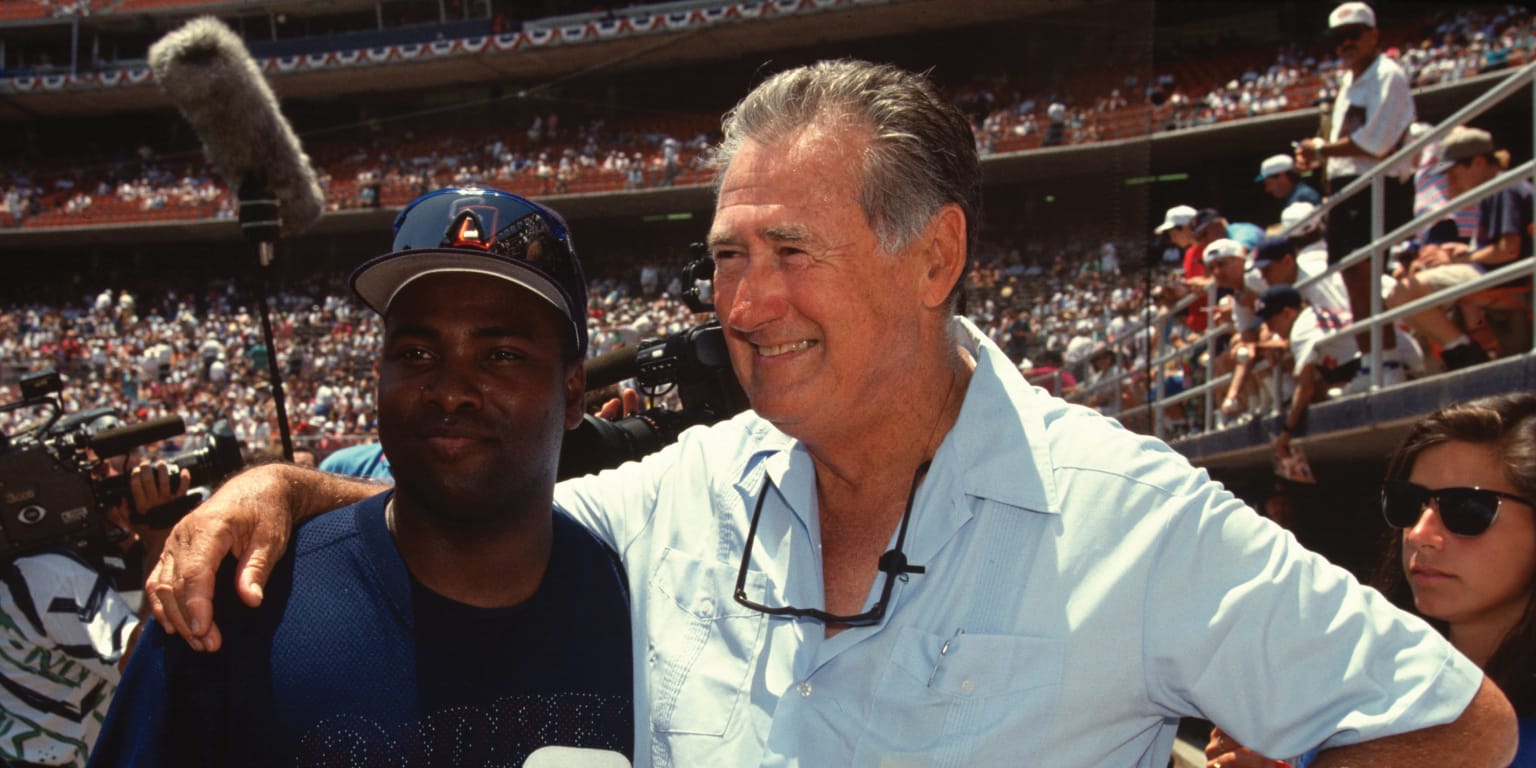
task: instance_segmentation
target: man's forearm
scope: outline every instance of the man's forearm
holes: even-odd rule
[[[1352,157],[1364,157],[1379,158],[1380,156],[1374,154],[1361,147],[1350,137],[1344,137],[1334,141],[1321,143],[1318,147],[1317,152],[1318,159]]]
[[[1519,254],[1519,236],[1515,234],[1510,234],[1497,239],[1467,256],[1467,261],[1487,267],[1499,266],[1506,262],[1513,260],[1512,254]]]
[[[1507,766],[1515,754],[1517,734],[1514,712],[1501,692],[1485,678],[1478,692],[1461,716],[1451,723],[1326,751],[1312,765],[1316,768],[1387,766],[1394,768],[1416,768],[1421,767],[1451,768],[1457,766],[1493,768]]]
[[[1253,364],[1250,352],[1245,360],[1243,356],[1239,356],[1233,370],[1232,377],[1226,395],[1226,399],[1235,399],[1240,397],[1242,390]]]
[[[1297,377],[1297,384],[1289,411],[1285,420],[1282,424],[1283,431],[1287,433],[1294,433],[1300,426],[1314,394],[1315,388],[1313,379],[1316,375],[1315,368],[1309,364],[1303,370],[1301,375]]]
[[[290,464],[273,464],[263,466],[277,473],[277,478],[285,487],[287,506],[291,513],[293,522],[298,523],[333,509],[357,502],[379,493],[387,486],[381,484],[333,474]]]

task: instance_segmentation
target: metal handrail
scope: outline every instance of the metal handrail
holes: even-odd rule
[[[1404,239],[1422,227],[1425,222],[1486,195],[1477,193],[1483,188],[1469,191],[1433,211],[1420,215],[1389,233],[1384,233],[1384,191],[1381,178],[1400,163],[1414,159],[1421,150],[1471,118],[1482,114],[1509,97],[1526,84],[1536,85],[1536,62],[1532,62],[1519,69],[1418,138],[1409,141],[1327,200],[1311,214],[1280,232],[1283,236],[1321,222],[1324,216],[1343,201],[1370,185],[1372,197],[1372,241],[1332,264],[1315,278],[1321,280],[1371,256],[1372,262],[1371,286],[1379,285],[1383,271],[1382,259],[1378,255],[1390,244]],[[1382,385],[1383,368],[1380,364],[1382,330],[1379,322],[1367,325],[1371,336],[1367,366],[1370,370],[1370,387],[1374,390]],[[1382,310],[1380,292],[1373,290],[1371,316],[1379,315]],[[1519,167],[1529,176],[1529,162]],[[1536,135],[1536,118],[1531,129]]]
[[[1416,217],[1383,236],[1380,240],[1389,242],[1402,241],[1428,223],[1437,221],[1449,214],[1481,199],[1490,196],[1531,178],[1536,169],[1536,159],[1504,172],[1489,181],[1467,191]],[[1367,246],[1355,251],[1326,269],[1296,284],[1297,288],[1308,286],[1325,279],[1371,255],[1371,248]]]
[[[1415,158],[1421,150],[1453,129],[1511,96],[1528,83],[1536,87],[1536,61],[1522,67],[1421,136],[1408,142],[1324,202],[1310,215],[1279,233],[1284,237],[1317,224],[1342,201],[1369,186],[1372,191],[1372,241],[1295,286],[1301,288],[1326,279],[1367,258],[1372,258],[1371,286],[1379,286],[1383,272],[1382,254],[1390,244],[1407,239],[1425,226],[1451,212],[1531,178],[1536,171],[1536,160],[1527,162],[1416,217],[1384,234],[1384,191],[1382,177],[1403,162]],[[1502,266],[1475,280],[1443,290],[1385,312],[1379,290],[1372,290],[1372,317],[1327,335],[1325,339],[1369,331],[1371,340],[1368,362],[1372,390],[1382,386],[1381,345],[1383,324],[1510,279],[1531,270],[1532,259],[1526,258]],[[1198,339],[1182,347],[1172,347],[1153,358],[1128,368],[1112,382],[1123,385],[1126,378],[1144,372],[1155,393],[1154,401],[1119,412],[1122,419],[1153,409],[1154,432],[1160,433],[1162,409],[1204,394],[1206,398],[1206,429],[1214,425],[1213,393],[1218,386],[1230,382],[1232,375],[1214,376],[1214,354],[1207,357],[1207,382],[1163,398],[1161,369],[1170,361],[1202,347],[1213,349],[1214,339],[1231,332],[1234,327],[1229,323],[1211,327]],[[1132,335],[1185,309],[1198,294],[1191,294],[1170,308],[1135,326]],[[1207,289],[1208,305],[1215,306],[1215,285]],[[1097,383],[1090,392],[1109,385],[1108,381]],[[1536,296],[1533,296],[1533,318],[1536,318]],[[1159,346],[1167,344],[1167,339],[1158,339]],[[1531,128],[1536,135],[1536,115]]]
[[[1403,161],[1415,159],[1420,151],[1469,119],[1480,115],[1510,96],[1528,81],[1536,80],[1536,60],[1521,68],[1416,139],[1409,140],[1395,152],[1386,157],[1368,172],[1361,175],[1348,185],[1331,195],[1308,216],[1281,231],[1281,236],[1290,236],[1293,231],[1306,229],[1315,224],[1320,224],[1328,213],[1345,199],[1372,185],[1373,180]],[[1370,250],[1368,245],[1359,250]]]
[[[1352,324],[1320,336],[1317,343],[1321,344],[1339,337],[1356,335],[1360,330],[1360,325],[1393,322],[1398,319],[1449,303],[1454,300],[1520,277],[1524,274],[1536,274],[1536,257],[1529,256],[1500,266],[1472,280],[1442,289],[1374,316],[1367,321]]]

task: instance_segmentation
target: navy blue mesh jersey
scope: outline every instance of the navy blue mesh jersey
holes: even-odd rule
[[[225,645],[217,654],[197,654],[151,621],[130,661],[90,764],[120,766],[521,766],[529,753],[542,746],[559,745],[616,751],[632,759],[634,728],[629,615],[624,580],[611,551],[557,509],[550,566],[538,591],[521,605],[495,609],[475,608],[446,599],[414,582],[395,548],[383,520],[389,492],[323,515],[298,528],[288,556],[275,568],[260,608],[250,609],[234,595],[233,560],[220,571],[215,606]]]

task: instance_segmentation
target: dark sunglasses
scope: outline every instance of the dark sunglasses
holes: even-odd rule
[[[1396,528],[1410,528],[1418,524],[1424,508],[1433,499],[1439,516],[1446,529],[1453,534],[1461,536],[1476,536],[1486,532],[1496,518],[1502,500],[1508,499],[1536,509],[1532,501],[1517,495],[1475,487],[1453,487],[1432,490],[1406,480],[1388,480],[1384,485],[1382,493],[1382,510],[1387,523]]]
[[[1372,27],[1361,25],[1351,25],[1342,27],[1332,30],[1329,34],[1329,39],[1336,45],[1343,42],[1356,40]]]
[[[455,248],[477,249],[520,260],[529,260],[539,254],[528,254],[530,244],[542,240],[553,241],[566,251],[571,250],[569,233],[563,222],[541,207],[521,197],[496,190],[463,188],[439,190],[419,197],[407,204],[396,217],[394,224],[395,235],[392,250]],[[560,253],[561,260],[569,262],[568,253]]]
[[[492,189],[466,187],[440,190],[420,196],[406,205],[395,219],[392,252],[379,259],[390,259],[404,251],[476,251],[518,263],[552,284],[546,298],[558,305],[563,301],[576,327],[577,348],[585,352],[587,341],[584,321],[586,284],[566,223],[555,212],[517,195]],[[370,268],[373,261],[362,265],[352,279]]]

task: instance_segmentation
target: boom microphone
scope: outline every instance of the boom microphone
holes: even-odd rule
[[[323,213],[323,195],[310,160],[303,152],[298,139],[282,114],[272,90],[239,37],[215,17],[202,17],[191,21],[157,41],[149,49],[149,65],[160,86],[202,140],[207,158],[216,166],[242,199],[263,188],[275,197],[283,234],[296,234],[310,227]]]
[[[637,356],[639,348],[631,346],[625,346],[588,359],[585,363],[586,385],[589,390],[594,390],[635,377],[638,371]]]
[[[153,443],[183,434],[185,430],[185,424],[179,416],[166,416],[136,424],[121,426],[94,433],[88,438],[87,445],[101,458],[126,454],[134,448]]]

